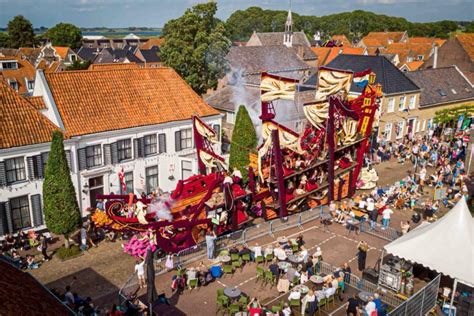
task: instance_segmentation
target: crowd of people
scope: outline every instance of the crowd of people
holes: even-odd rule
[[[6,234],[2,240],[0,240],[0,255],[2,255],[8,260],[20,269],[35,269],[39,268],[40,264],[45,261],[49,261],[51,258],[48,254],[48,237],[44,234],[39,234],[32,230],[27,232],[23,231],[19,231],[15,237],[13,234]],[[34,255],[39,252],[43,258],[38,258],[38,255]]]

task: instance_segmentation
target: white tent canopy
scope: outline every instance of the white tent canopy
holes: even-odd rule
[[[401,258],[417,263],[458,280],[463,283],[474,286],[474,222],[464,198],[462,198],[449,212],[437,221],[431,224],[421,226],[408,233],[388,244],[384,247],[387,252]]]

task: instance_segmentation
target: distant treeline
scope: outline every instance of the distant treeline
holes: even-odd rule
[[[337,34],[344,34],[350,39],[359,39],[370,32],[377,31],[408,31],[409,36],[418,36],[447,38],[451,32],[460,31],[474,32],[474,22],[449,21],[445,20],[436,22],[418,23],[408,21],[404,18],[388,16],[360,10],[328,15],[319,17],[315,16],[306,16],[293,13],[293,31],[304,31],[310,38],[317,30],[322,33],[323,38],[328,38],[332,35]],[[227,36],[234,41],[247,41],[254,30],[258,32],[270,32],[283,31],[288,12],[281,10],[264,10],[258,7],[250,7],[245,10],[239,10],[234,12],[226,21]]]

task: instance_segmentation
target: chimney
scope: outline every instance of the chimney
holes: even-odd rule
[[[299,58],[303,60],[304,56],[304,49],[303,45],[298,45],[297,48],[297,54],[299,57]]]
[[[437,68],[438,56],[438,46],[439,45],[435,44],[434,49],[433,63],[433,67],[431,68],[435,69]]]

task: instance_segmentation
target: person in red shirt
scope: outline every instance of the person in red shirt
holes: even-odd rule
[[[262,310],[261,305],[257,298],[254,297],[250,302],[247,307],[249,314],[249,316],[258,316],[261,314]]]

